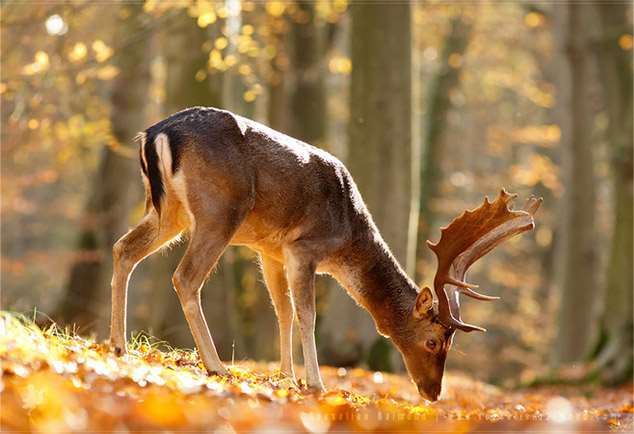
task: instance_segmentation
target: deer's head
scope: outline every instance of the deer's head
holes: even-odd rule
[[[463,322],[461,318],[459,298],[461,293],[478,300],[491,301],[499,298],[484,295],[474,291],[478,286],[464,282],[467,270],[473,263],[509,237],[534,228],[533,216],[541,204],[541,199],[529,198],[522,211],[509,210],[508,204],[515,196],[503,190],[494,202],[489,202],[487,197],[479,208],[465,212],[446,227],[441,229],[441,239],[435,244],[428,241],[428,245],[437,257],[437,270],[433,283],[436,300],[432,297],[432,291],[427,287],[423,288],[418,295],[406,322],[400,325],[398,332],[391,335],[392,339],[403,355],[406,366],[421,395],[425,398],[432,401],[436,400],[441,390],[441,384],[446,357],[456,330],[467,332],[476,331],[486,331],[483,328]]]

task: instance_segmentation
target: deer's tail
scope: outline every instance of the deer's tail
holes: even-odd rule
[[[140,162],[143,174],[148,180],[152,205],[160,217],[162,200],[165,193],[165,184],[170,177],[174,174],[177,168],[177,160],[175,160],[173,151],[174,145],[178,140],[174,132],[167,129],[159,131],[149,129],[144,132],[139,133],[137,137],[140,142]]]

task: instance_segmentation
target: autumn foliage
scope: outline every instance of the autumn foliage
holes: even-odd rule
[[[0,359],[2,363],[2,410],[0,418],[2,430],[28,432],[96,432],[154,430],[191,431],[219,429],[223,432],[279,431],[324,432],[333,430],[356,431],[427,431],[458,432],[540,430],[556,432],[631,430],[634,418],[631,386],[611,390],[589,388],[540,388],[508,392],[461,375],[447,375],[444,395],[439,402],[431,404],[419,398],[407,377],[357,369],[323,367],[322,372],[328,392],[322,395],[313,395],[280,375],[273,364],[242,362],[230,364],[231,377],[207,376],[195,352],[180,350],[161,350],[146,340],[137,340],[128,354],[118,358],[104,345],[89,339],[59,332],[54,326],[44,330],[26,320],[4,312],[0,318]]]

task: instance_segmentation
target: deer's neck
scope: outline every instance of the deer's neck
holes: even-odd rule
[[[401,326],[405,324],[415,303],[417,292],[417,288],[413,281],[407,276],[377,231],[373,231],[369,236],[358,240],[338,258],[340,266],[334,277],[341,283],[356,301],[369,311],[375,321],[378,331],[384,335],[390,336]]]

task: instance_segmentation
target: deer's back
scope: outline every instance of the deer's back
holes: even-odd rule
[[[313,241],[323,249],[334,251],[354,237],[355,228],[367,221],[367,212],[356,186],[344,165],[331,154],[253,121],[222,110],[197,107],[182,111],[149,128],[146,132],[148,141],[163,131],[169,137],[174,171],[196,172],[198,177],[205,177],[208,183],[222,184],[239,191],[234,200],[249,202],[249,210],[232,240],[232,244],[246,245],[273,256],[279,256],[281,247],[286,243],[302,240]]]

